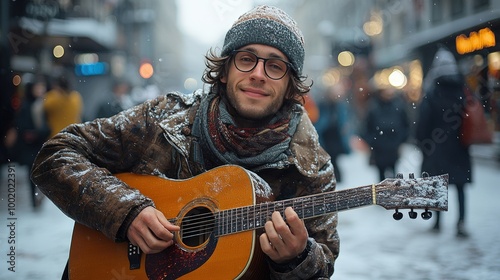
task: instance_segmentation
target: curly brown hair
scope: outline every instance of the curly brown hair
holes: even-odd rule
[[[232,57],[231,55],[225,56],[221,56],[217,55],[214,49],[210,49],[205,56],[206,61],[205,62],[206,68],[201,81],[210,85],[210,92],[222,95],[226,94],[226,83],[221,82],[221,78],[228,74]],[[285,96],[285,101],[304,104],[304,97],[310,90],[313,84],[312,79],[309,84],[306,84],[307,76],[298,76],[294,70],[290,69],[292,73],[290,76],[290,81],[288,84],[287,92]]]

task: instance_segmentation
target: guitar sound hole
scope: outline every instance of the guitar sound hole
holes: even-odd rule
[[[215,221],[213,213],[208,208],[202,207],[196,207],[187,212],[183,219],[181,223],[181,239],[183,243],[187,246],[191,247],[195,247],[199,246],[203,244],[208,240],[214,229],[214,225]]]

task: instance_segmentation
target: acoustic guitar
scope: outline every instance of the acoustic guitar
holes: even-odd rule
[[[181,230],[175,234],[175,244],[156,254],[141,254],[140,249],[128,243],[115,243],[100,232],[75,222],[70,250],[69,267],[70,280],[87,279],[251,279],[264,279],[270,277],[264,255],[260,249],[258,237],[265,223],[274,211],[284,212],[285,207],[291,206],[301,218],[306,219],[369,205],[379,205],[387,209],[395,210],[394,218],[399,219],[403,216],[399,209],[410,209],[410,218],[416,218],[417,214],[413,209],[425,209],[421,214],[424,219],[430,218],[431,214],[429,210],[446,211],[448,206],[448,175],[414,178],[410,175],[408,179],[404,179],[400,176],[375,184],[277,201],[265,201],[271,192],[269,186],[253,173],[234,165],[225,165],[186,180],[171,180],[148,175],[124,173],[116,176],[155,201],[157,209],[163,212],[170,222],[179,226]]]

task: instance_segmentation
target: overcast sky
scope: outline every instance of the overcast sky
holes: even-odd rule
[[[223,40],[224,35],[238,17],[240,15],[252,7],[252,1],[236,0],[177,0],[179,14],[178,15],[179,26],[181,31],[193,38],[199,40],[201,44],[214,46]]]

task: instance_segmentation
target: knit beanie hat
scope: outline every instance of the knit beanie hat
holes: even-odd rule
[[[233,51],[249,44],[262,44],[274,47],[278,49],[286,55],[296,73],[300,76],[302,72],[305,52],[304,49],[304,38],[295,21],[281,9],[274,7],[263,5],[258,6],[242,15],[237,20],[226,34],[221,54],[228,55]]]

